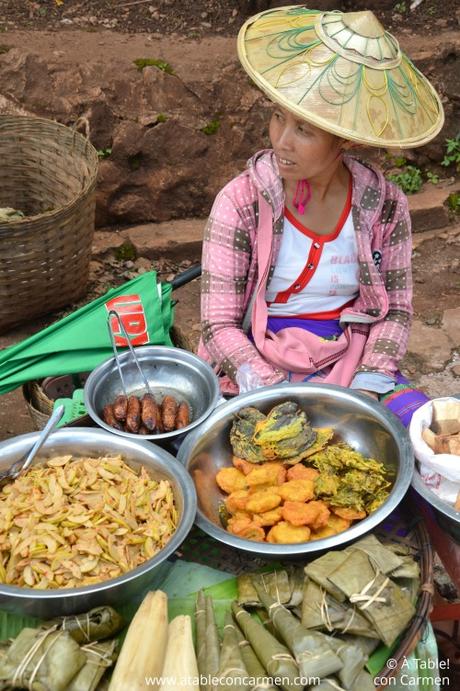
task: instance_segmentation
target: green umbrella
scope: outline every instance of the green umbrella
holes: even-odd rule
[[[57,375],[90,371],[113,354],[107,323],[108,313],[112,308],[118,312],[133,345],[173,345],[169,334],[173,321],[173,310],[171,302],[172,285],[168,284],[157,284],[156,272],[148,272],[108,292],[104,295],[20,343],[0,352],[0,394],[7,393],[27,381]],[[126,344],[124,337],[117,331],[118,327],[115,319],[114,330],[117,346],[122,349]]]

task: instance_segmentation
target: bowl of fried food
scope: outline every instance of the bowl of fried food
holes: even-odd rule
[[[184,467],[168,452],[148,442],[117,437],[97,428],[62,428],[51,435],[29,469],[0,488],[0,609],[46,618],[80,612],[100,605],[117,605],[139,599],[163,571],[165,561],[181,544],[193,525],[196,509],[196,495],[193,483]],[[8,468],[30,450],[39,435],[32,432],[0,443],[0,471]]]
[[[218,407],[197,431],[190,434],[179,449],[178,458],[192,475],[197,493],[197,525],[212,537],[230,546],[267,557],[294,557],[331,548],[353,540],[372,530],[396,508],[410,485],[414,462],[409,436],[395,416],[369,397],[338,386],[305,384],[282,384],[263,388],[237,397]]]
[[[143,346],[135,349],[142,376],[129,350],[119,354],[118,359],[123,379],[122,383],[115,358],[110,358],[92,371],[86,382],[84,390],[85,407],[93,420],[104,429],[124,437],[150,439],[157,441],[182,437],[203,422],[216,406],[221,396],[217,377],[210,366],[199,357],[188,351],[177,348],[162,346]]]

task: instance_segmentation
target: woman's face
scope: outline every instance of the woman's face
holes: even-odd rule
[[[269,134],[279,167],[281,177],[287,180],[296,181],[305,178],[313,178],[326,172],[337,162],[337,157],[341,147],[341,142],[340,138],[300,119],[288,111],[280,107],[275,107],[270,121]]]

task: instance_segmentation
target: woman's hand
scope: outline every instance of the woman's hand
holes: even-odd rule
[[[378,401],[379,399],[379,397],[377,393],[372,391],[359,389],[354,389],[360,393],[364,394]]]

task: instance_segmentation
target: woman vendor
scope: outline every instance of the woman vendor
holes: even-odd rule
[[[414,410],[428,399],[423,393],[412,388],[398,369],[406,350],[412,313],[411,224],[406,196],[375,167],[352,156],[352,148],[360,143],[370,146],[408,148],[423,145],[439,134],[444,119],[442,106],[434,89],[401,51],[395,38],[384,29],[372,12],[320,12],[302,7],[287,7],[264,12],[248,20],[238,35],[238,54],[244,69],[274,104],[269,130],[272,149],[259,151],[249,161],[247,169],[221,189],[212,208],[204,238],[201,308],[202,332],[199,354],[216,366],[224,393],[233,394],[285,381],[330,383],[353,388],[385,403],[407,426]]]

